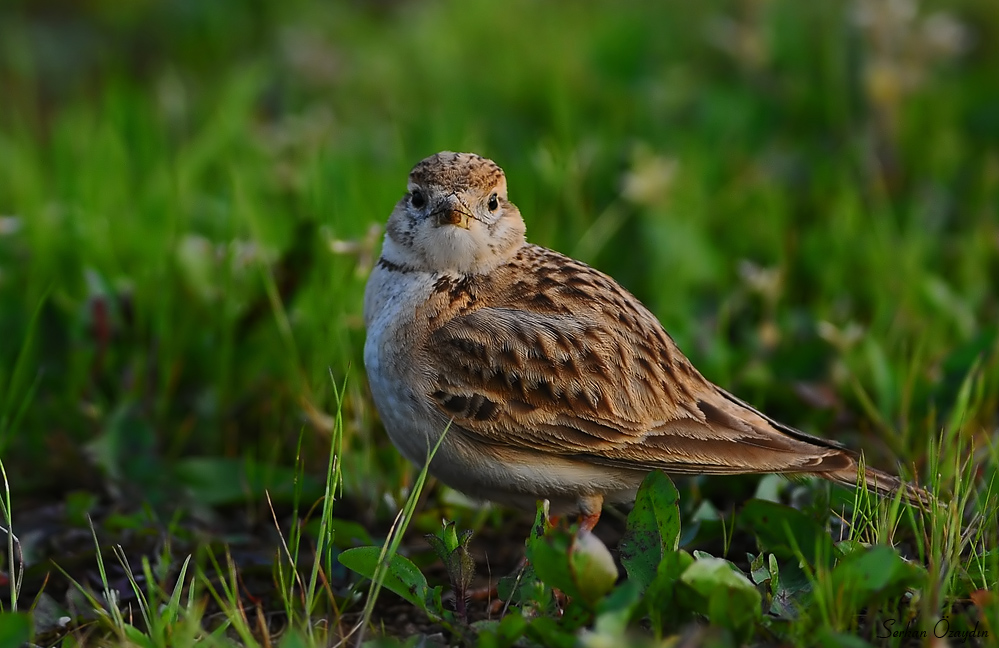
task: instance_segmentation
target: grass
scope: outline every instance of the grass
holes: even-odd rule
[[[947,509],[922,518],[810,484],[782,486],[754,477],[680,481],[681,549],[730,559],[755,588],[801,583],[801,591],[773,587],[799,616],[768,612],[743,636],[704,610],[662,621],[662,637],[699,631],[704,641],[780,642],[849,633],[874,644],[906,645],[873,621],[912,612],[924,631],[946,617],[996,626],[999,368],[999,95],[992,77],[999,58],[999,13],[989,0],[920,3],[824,2],[588,3],[586,12],[529,2],[247,3],[31,3],[21,0],[0,9],[0,424],[0,453],[8,484],[2,513],[20,542],[7,541],[0,576],[18,576],[18,554],[27,561],[19,600],[5,594],[1,628],[32,622],[35,642],[173,643],[321,645],[347,636],[365,603],[335,556],[354,545],[380,545],[407,499],[413,512],[408,538],[439,529],[442,516],[476,532],[471,550],[521,545],[527,524],[513,512],[475,510],[438,486],[416,501],[415,471],[389,444],[365,390],[361,300],[383,225],[414,161],[439,150],[473,150],[502,164],[533,241],[570,253],[615,276],[651,308],[703,373],[784,421],[864,450],[868,463],[917,477],[949,501]],[[856,605],[839,590],[848,568],[795,562],[740,514],[754,493],[793,502],[827,536],[887,544],[925,570],[914,576],[900,567],[902,593]],[[585,611],[591,638],[626,631],[635,642],[650,640],[622,588]],[[427,575],[429,590],[448,581],[412,541],[396,547]],[[556,631],[508,620],[502,631],[543,642],[565,639]],[[756,573],[742,555],[748,551],[776,568]],[[102,591],[125,596],[113,615]],[[62,572],[97,599],[81,600]],[[567,621],[551,621],[570,638],[579,632]],[[108,568],[95,578],[98,553]]]

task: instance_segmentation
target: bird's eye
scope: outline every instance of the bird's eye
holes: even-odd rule
[[[410,195],[410,199],[411,205],[415,208],[419,209],[425,206],[426,202],[426,199],[422,191],[418,189],[414,189]]]
[[[497,194],[493,193],[490,197],[487,206],[490,211],[495,211],[499,206]]]

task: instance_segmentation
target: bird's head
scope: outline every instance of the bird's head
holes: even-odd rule
[[[492,161],[470,153],[442,152],[420,161],[410,172],[407,192],[397,204],[388,222],[383,253],[389,260],[425,271],[464,274],[486,273],[505,262],[525,243],[525,225],[517,207],[508,200],[506,178],[501,168]]]

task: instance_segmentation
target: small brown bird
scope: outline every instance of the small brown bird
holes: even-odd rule
[[[650,311],[609,276],[557,252],[527,243],[522,215],[508,199],[505,173],[493,162],[474,154],[443,152],[422,160],[410,172],[408,190],[389,217],[382,253],[366,287],[364,315],[368,329],[364,357],[374,401],[392,441],[405,456],[421,467],[447,428],[429,471],[449,486],[477,498],[533,509],[537,499],[549,499],[552,514],[580,513],[582,528],[593,529],[604,502],[631,501],[646,473],[656,469],[675,474],[808,473],[852,487],[858,484],[858,457],[840,445],[781,424],[705,379],[691,364]],[[869,487],[883,494],[902,490],[909,500],[926,501],[926,493],[884,472],[867,468],[862,477]]]

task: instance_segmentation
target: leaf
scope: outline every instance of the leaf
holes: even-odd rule
[[[689,617],[690,605],[683,605],[684,587],[680,581],[680,577],[694,562],[693,556],[684,551],[668,552],[658,566],[655,578],[645,591],[643,599],[651,622],[660,633],[666,628],[678,627]]]
[[[828,628],[818,630],[814,645],[824,648],[870,648],[871,644],[857,636],[844,633],[836,632]]]
[[[623,637],[635,610],[642,602],[642,592],[638,583],[632,580],[625,580],[608,595],[601,600],[597,607],[597,614],[594,624],[594,632],[613,637]]]
[[[294,469],[261,462],[246,458],[210,457],[190,457],[176,462],[173,470],[176,482],[186,487],[196,501],[207,505],[216,506],[242,502],[249,498],[261,498],[266,490],[270,494],[272,501],[290,501],[294,495],[294,487],[297,481],[305,492],[321,493],[319,482],[313,477],[301,474]]]
[[[476,642],[481,648],[506,647],[515,645],[524,635],[529,621],[522,614],[508,614],[500,620],[489,619],[474,622],[470,625],[478,634]]]
[[[927,574],[924,569],[901,558],[897,552],[890,547],[878,545],[862,553],[853,553],[838,564],[831,574],[833,590],[839,599],[853,602],[854,608],[858,610],[876,600],[882,600],[902,594],[911,587],[918,588],[925,582]]]
[[[655,579],[657,568],[664,555],[677,549],[679,545],[680,523],[678,504],[679,496],[670,478],[660,471],[653,471],[647,475],[637,493],[634,507],[628,516],[626,530],[619,546],[621,560],[629,577],[640,583],[643,589]]]
[[[974,591],[991,587],[995,583],[999,582],[999,549],[994,549],[973,555],[968,558],[960,576],[960,586],[956,593],[963,596],[967,596]]]
[[[28,407],[33,400],[42,378],[42,372],[35,367],[35,377],[29,387],[24,386],[28,378],[28,374],[37,363],[34,357],[35,345],[35,337],[43,309],[48,299],[51,289],[47,289],[37,304],[29,322],[25,336],[7,380],[5,374],[6,367],[0,366],[0,408],[0,452],[6,449],[10,433],[19,429],[21,421],[28,411]]]
[[[822,566],[831,567],[834,558],[837,554],[831,537],[820,525],[800,511],[784,505],[762,500],[750,500],[743,508],[738,517],[739,526],[756,535],[760,549],[775,554],[779,557],[797,557],[796,548],[809,565],[816,565],[819,560]]]
[[[619,575],[614,559],[605,544],[593,533],[580,531],[575,535],[569,556],[571,573],[577,587],[583,594],[582,598],[595,604],[613,589]]]
[[[450,555],[445,562],[446,567],[452,586],[456,591],[459,596],[464,596],[470,587],[475,575],[475,561],[464,546],[458,546]]]
[[[759,584],[771,578],[771,573],[765,565],[764,567],[764,553],[760,553],[757,557],[753,558],[751,554],[747,555],[750,559],[750,577],[754,583]]]
[[[537,607],[551,601],[550,588],[540,580],[533,565],[529,561],[521,571],[501,577],[497,585],[497,593],[499,600],[510,601],[512,605],[523,607]]]
[[[162,458],[158,451],[155,431],[137,404],[125,400],[109,416],[101,433],[86,445],[86,450],[94,462],[104,471],[115,487],[120,488],[128,494],[147,500],[156,507],[169,499],[173,485],[167,474]]]
[[[1,612],[0,615],[0,648],[18,648],[24,645],[31,639],[32,631],[32,620],[30,615],[26,613]]]
[[[396,554],[391,557],[383,582],[383,586],[413,604],[427,612],[426,602],[429,591],[427,580],[415,565],[405,557]],[[349,549],[340,553],[337,560],[344,566],[370,579],[374,578],[381,553],[381,547],[368,546]]]
[[[464,597],[474,578],[475,570],[475,562],[468,550],[468,546],[472,537],[472,531],[466,530],[458,537],[455,522],[445,522],[441,532],[434,534],[428,534],[424,537],[434,550],[440,560],[445,564],[451,584],[457,596]]]
[[[284,633],[278,645],[279,648],[309,648],[310,643],[306,635],[301,630],[293,629],[292,630]]]
[[[562,529],[552,529],[543,536],[529,540],[527,552],[528,558],[538,575],[547,585],[559,588],[569,596],[593,605],[612,589],[618,577],[617,567],[608,549],[596,536],[588,532],[580,532],[575,535]]]
[[[533,619],[527,627],[526,634],[537,643],[543,646],[548,646],[556,648],[571,648],[579,644],[575,631],[568,630],[559,621],[549,616],[543,616]]]
[[[362,545],[368,545],[373,544],[371,537],[367,530],[364,526],[357,522],[340,518],[332,518],[329,523],[334,539],[334,543],[338,548],[345,549]]]
[[[729,562],[723,559],[710,557],[698,560],[689,566],[682,574],[681,581],[689,586],[707,601],[707,609],[699,610],[706,614],[711,622],[728,628],[744,639],[751,635],[755,622],[762,617],[762,597],[752,582]]]
[[[446,563],[450,552],[448,549],[444,540],[435,534],[425,534],[425,539],[431,547],[437,556],[441,561]]]
[[[135,646],[139,648],[154,648],[154,644],[152,638],[137,627],[131,624],[126,623],[121,627],[127,640],[124,644],[131,646]]]

